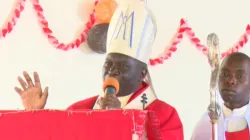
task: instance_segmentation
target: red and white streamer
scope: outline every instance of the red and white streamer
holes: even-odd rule
[[[166,48],[163,54],[156,58],[152,59],[150,59],[149,63],[152,67],[153,66],[157,64],[163,64],[165,60],[169,59],[171,57],[172,53],[176,52],[177,48],[177,44],[178,46],[181,42],[183,38],[184,32],[190,40],[192,44],[194,44],[196,48],[204,54],[206,55],[207,53],[207,47],[204,45],[202,45],[200,39],[195,36],[195,32],[193,30],[187,23],[185,20],[186,19],[181,19],[179,28],[174,38],[171,42],[169,47],[166,47]],[[247,25],[246,29],[242,36],[240,38],[238,42],[231,48],[221,54],[221,58],[223,58],[226,56],[227,56],[232,53],[237,52],[242,48],[243,48],[248,41],[248,40],[250,33],[250,25]]]
[[[18,0],[18,2],[17,0],[14,8],[13,8],[11,13],[7,19],[4,24],[0,29],[1,33],[0,31],[0,39],[2,39],[6,37],[8,33],[9,34],[12,31],[15,26],[17,22],[20,17],[20,16],[24,9],[26,0]]]
[[[69,43],[63,43],[58,40],[53,34],[52,29],[49,28],[49,24],[47,19],[45,17],[43,13],[43,9],[39,2],[39,0],[31,0],[33,6],[35,11],[44,34],[45,34],[49,41],[55,48],[60,49],[66,51],[70,49],[77,48],[83,43],[86,41],[86,37],[89,31],[93,26],[94,25],[96,20],[95,15],[95,11],[93,10],[89,17],[89,21],[86,23],[85,28],[76,39]],[[96,0],[94,4],[96,5],[98,2],[98,0]]]
[[[53,34],[52,29],[49,28],[49,26],[48,22],[43,13],[43,9],[39,2],[39,0],[31,0],[31,2],[33,6],[44,34],[45,34],[49,41],[55,48],[60,49],[66,51],[70,49],[77,48],[83,43],[86,41],[86,37],[89,31],[94,25],[96,20],[95,15],[95,10],[93,10],[89,17],[89,21],[86,23],[85,28],[78,37],[71,42],[69,43],[63,43],[58,40]],[[206,55],[207,53],[207,47],[201,43],[200,39],[195,36],[195,32],[193,30],[187,23],[184,18],[180,20],[180,25],[177,32],[174,37],[170,44],[159,57],[152,59],[151,58],[149,62],[151,66],[153,66],[157,64],[163,64],[165,60],[171,58],[172,53],[176,52],[177,48],[177,47],[181,42],[185,33],[192,43],[193,44],[194,44],[196,48]],[[16,24],[20,16],[24,9],[26,0],[17,0],[14,8],[10,15],[10,16],[0,30],[0,39],[4,38],[12,31]],[[245,31],[236,44],[231,48],[221,54],[221,58],[223,58],[228,55],[232,53],[237,52],[242,48],[245,46],[248,41],[250,33],[250,25],[247,25]],[[94,3],[95,7],[97,5],[99,1],[97,0]]]

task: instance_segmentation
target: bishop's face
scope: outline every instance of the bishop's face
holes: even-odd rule
[[[125,96],[130,94],[136,91],[139,87],[147,72],[145,68],[146,64],[143,63],[133,58],[122,54],[116,53],[111,53],[107,55],[105,62],[103,66],[103,80],[105,81],[107,78],[112,77],[116,78],[118,80],[120,87],[120,91],[118,92],[118,96]]]

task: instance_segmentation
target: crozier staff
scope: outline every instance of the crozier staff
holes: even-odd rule
[[[219,41],[218,36],[215,33],[209,34],[207,38],[208,52],[208,58],[211,68],[210,87],[209,91],[210,93],[210,103],[208,107],[208,116],[210,117],[212,128],[209,129],[212,129],[212,140],[219,140],[218,137],[218,121],[221,114],[221,110],[220,106],[218,102],[217,95],[217,91],[216,93],[217,87],[218,79],[220,63],[220,56],[219,45]]]

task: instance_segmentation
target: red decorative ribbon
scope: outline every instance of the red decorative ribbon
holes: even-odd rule
[[[13,9],[11,14],[10,15],[10,16],[2,27],[1,29],[0,27],[0,39],[1,39],[5,38],[7,34],[8,34],[12,31],[16,24],[18,19],[20,18],[20,16],[24,9],[26,0],[20,0],[16,1],[15,7]]]
[[[43,9],[39,2],[39,0],[31,0],[32,3],[35,11],[44,34],[45,34],[49,41],[55,48],[60,49],[66,51],[73,48],[78,47],[83,43],[86,41],[86,37],[89,31],[93,26],[95,23],[95,11],[93,10],[89,17],[89,21],[85,24],[86,27],[81,33],[78,38],[67,44],[63,43],[62,43],[54,36],[52,31],[49,27],[48,22],[45,17],[43,13]],[[96,0],[94,4],[96,5],[98,2],[98,0]]]
[[[66,51],[73,48],[78,48],[80,45],[86,41],[86,37],[89,31],[93,26],[94,25],[96,20],[95,15],[95,10],[93,10],[89,17],[89,21],[85,25],[86,27],[81,33],[78,38],[67,44],[59,42],[59,40],[54,36],[52,31],[49,27],[48,22],[45,17],[43,13],[43,9],[39,2],[39,0],[31,0],[31,2],[37,15],[40,24],[44,34],[45,34],[49,41],[55,48],[60,49]],[[169,59],[171,57],[172,53],[176,52],[177,48],[177,46],[182,40],[185,32],[187,36],[190,40],[196,47],[198,50],[202,51],[202,53],[206,55],[207,53],[207,48],[206,46],[201,44],[200,39],[195,36],[195,33],[190,26],[188,26],[187,22],[183,19],[181,19],[180,24],[180,25],[176,34],[170,44],[165,50],[163,54],[156,58],[152,59],[150,59],[149,63],[153,66],[157,64],[163,64],[165,60]],[[0,39],[5,38],[7,34],[11,32],[16,24],[18,19],[20,18],[20,14],[23,12],[26,0],[18,0],[15,7],[12,12],[11,17],[7,20],[2,28],[0,28]],[[228,55],[232,53],[240,51],[238,50],[242,48],[243,48],[248,41],[248,38],[250,34],[250,25],[247,25],[246,29],[242,36],[241,36],[239,40],[233,47],[222,53],[221,57],[223,58]],[[96,0],[94,4],[96,5],[100,1]]]
[[[149,63],[152,67],[153,66],[157,64],[163,64],[165,60],[169,59],[171,56],[171,54],[177,50],[177,45],[182,41],[184,33],[186,33],[186,34],[190,40],[196,47],[198,50],[202,51],[202,53],[206,55],[207,53],[207,48],[206,46],[201,44],[200,39],[195,36],[195,32],[193,31],[191,27],[188,26],[187,22],[183,19],[181,19],[180,23],[180,27],[179,27],[177,32],[173,40],[172,42],[171,40],[170,46],[166,48],[163,54],[156,58],[152,59],[150,59]],[[232,53],[240,51],[238,50],[242,48],[243,48],[248,41],[248,38],[250,34],[250,25],[247,25],[247,27],[245,31],[237,43],[231,48],[225,52],[222,53],[221,58],[223,58],[228,55]]]

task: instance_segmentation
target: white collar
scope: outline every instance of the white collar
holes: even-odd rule
[[[248,105],[243,106],[243,107],[232,110],[228,108],[223,104],[223,112],[225,117],[227,118],[231,116],[238,116],[239,117],[244,116],[246,110]]]

